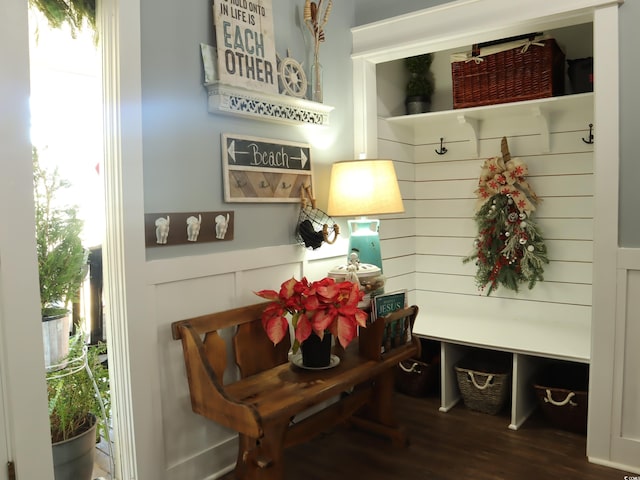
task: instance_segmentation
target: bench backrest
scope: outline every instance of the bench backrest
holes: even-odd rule
[[[172,323],[172,334],[174,339],[182,339],[182,330],[187,328],[199,336],[203,336],[202,343],[207,360],[213,369],[221,386],[224,373],[227,367],[226,342],[220,335],[219,331],[226,328],[238,327],[233,337],[234,358],[242,378],[264,371],[288,361],[288,352],[291,346],[290,339],[287,335],[280,343],[274,346],[267,336],[261,321],[261,315],[268,302],[257,304],[205,315]]]

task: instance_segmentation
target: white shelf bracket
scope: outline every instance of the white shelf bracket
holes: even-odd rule
[[[479,124],[479,120],[468,117],[464,115],[458,115],[457,118],[458,122],[461,126],[465,127],[467,131],[467,135],[470,143],[473,155],[477,157],[479,153],[479,145],[478,136]]]
[[[541,109],[540,106],[533,106],[531,110],[533,116],[536,120],[538,124],[539,133],[541,138],[541,149],[543,153],[548,153],[551,151],[550,142],[549,114]]]

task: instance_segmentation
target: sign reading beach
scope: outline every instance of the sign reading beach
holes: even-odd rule
[[[312,186],[310,146],[306,144],[223,133],[221,137],[225,190],[225,202],[299,202],[302,188],[306,185]]]
[[[213,9],[214,23],[216,34],[216,42],[219,78],[220,82],[253,90],[278,94],[278,80],[272,5],[271,0],[214,0]]]

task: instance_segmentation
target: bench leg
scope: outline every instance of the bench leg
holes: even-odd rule
[[[285,433],[289,424],[288,420],[263,426],[264,436],[260,439],[253,438],[242,434],[239,435],[239,447],[235,473],[236,480],[284,480],[284,463],[283,458]]]
[[[404,446],[408,445],[408,438],[404,429],[399,426],[395,419],[392,400],[394,389],[394,385],[395,379],[393,370],[389,369],[376,377],[374,381],[373,389],[373,393],[368,404],[355,416],[351,420],[354,425],[370,432],[388,437],[394,445],[400,446]]]

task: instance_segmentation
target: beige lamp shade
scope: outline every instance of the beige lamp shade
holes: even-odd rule
[[[364,216],[397,213],[405,212],[398,184],[394,166],[392,160],[374,159],[366,159],[337,162],[332,165],[327,215],[338,216]]]

